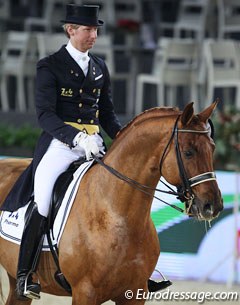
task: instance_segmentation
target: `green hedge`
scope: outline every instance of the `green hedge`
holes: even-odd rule
[[[17,128],[13,126],[0,125],[0,147],[4,148],[11,147],[22,147],[27,148],[31,150],[35,147],[37,139],[42,131],[38,128],[34,128],[31,126],[27,124],[25,124],[18,128]]]
[[[41,129],[37,128],[33,128],[31,125],[27,124],[22,125],[21,127],[17,128],[13,126],[5,125],[1,125],[0,123],[0,153],[1,155],[1,148],[3,149],[2,150],[8,148],[15,148],[17,154],[17,149],[19,148],[23,148],[27,149],[31,152],[33,151],[36,144],[37,140],[41,133]],[[103,133],[106,146],[108,147],[110,146],[112,141],[107,135]]]

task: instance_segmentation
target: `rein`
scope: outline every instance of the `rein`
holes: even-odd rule
[[[171,142],[174,140],[176,154],[179,171],[182,182],[182,185],[179,187],[177,192],[173,190],[170,186],[161,180],[159,181],[164,184],[170,191],[166,191],[159,189],[150,187],[146,185],[140,183],[134,180],[129,177],[124,175],[105,163],[99,158],[96,155],[92,154],[93,159],[102,166],[109,172],[121,180],[127,183],[136,189],[147,195],[152,197],[177,210],[182,213],[185,211],[177,206],[169,203],[152,194],[150,191],[165,193],[176,196],[183,202],[185,202],[186,207],[186,214],[191,215],[189,213],[195,197],[191,187],[207,181],[216,180],[216,176],[214,172],[208,172],[200,174],[191,178],[188,178],[185,170],[180,151],[179,146],[178,136],[179,132],[186,133],[193,133],[204,134],[209,133],[209,130],[197,130],[179,129],[177,126],[180,116],[178,116],[175,122],[173,130],[170,138],[164,150],[162,157],[160,161],[160,173],[162,177],[162,166]]]
[[[136,189],[137,189],[143,193],[152,197],[156,199],[177,210],[182,213],[185,211],[173,204],[171,204],[163,200],[149,192],[147,190],[152,191],[166,193],[172,195],[178,196],[182,195],[182,193],[176,192],[169,186],[162,181],[160,179],[160,183],[161,182],[167,186],[171,191],[166,191],[155,188],[152,188],[146,185],[144,185],[122,174],[110,166],[109,166],[105,163],[99,158],[96,155],[92,154],[93,159],[99,164],[105,168],[105,169],[116,177],[123,181],[127,183]]]

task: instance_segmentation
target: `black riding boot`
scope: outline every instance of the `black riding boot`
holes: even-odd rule
[[[18,264],[17,277],[17,281],[16,288],[17,298],[21,300],[34,299],[40,299],[40,293],[41,287],[39,283],[33,283],[32,278],[32,274],[36,271],[38,263],[44,237],[45,230],[46,218],[39,214],[36,203],[34,203],[32,208],[27,218],[24,229],[21,242],[20,249]]]
[[[156,282],[150,279],[148,281],[148,288],[149,292],[154,292],[165,289],[165,288],[170,287],[168,286],[172,285],[172,282],[170,281],[165,279],[159,282]]]

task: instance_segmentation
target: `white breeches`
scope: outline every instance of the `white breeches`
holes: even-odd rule
[[[80,147],[76,147],[71,149],[58,140],[57,139],[53,139],[48,149],[41,160],[36,170],[34,181],[34,200],[37,204],[39,213],[43,216],[47,217],[49,210],[50,203],[52,192],[55,182],[60,174],[66,170],[72,162],[77,160],[81,157],[85,156],[84,150]],[[94,136],[101,152],[104,153],[104,148],[102,138],[97,134],[92,136]]]

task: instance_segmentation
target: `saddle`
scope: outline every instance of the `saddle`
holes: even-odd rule
[[[49,211],[47,230],[47,233],[46,233],[50,249],[54,259],[57,269],[54,276],[59,285],[63,287],[71,295],[71,288],[69,284],[62,273],[60,269],[58,255],[58,250],[57,245],[53,245],[51,235],[52,235],[53,225],[55,219],[62,202],[65,194],[70,184],[73,179],[73,174],[86,160],[85,158],[81,158],[71,164],[68,169],[59,176],[55,183],[52,194],[52,198]]]
[[[73,176],[74,172],[87,160],[83,157],[75,161],[70,164],[70,165],[66,171],[60,174],[56,181],[53,189],[51,202],[49,211],[48,222],[48,228],[51,229],[53,225],[55,219],[64,197],[67,190],[69,186],[73,179]]]
[[[55,183],[53,188],[51,200],[49,210],[49,214],[47,218],[47,223],[45,231],[47,238],[50,250],[54,260],[57,270],[54,275],[55,279],[59,285],[67,291],[71,296],[72,292],[69,284],[61,271],[59,263],[59,254],[57,244],[53,244],[54,237],[53,234],[53,227],[54,221],[60,208],[67,190],[74,177],[75,171],[85,162],[87,158],[83,157],[70,164],[67,170],[60,174]],[[32,207],[34,203],[34,197],[32,197],[31,201],[25,214],[25,219],[27,218],[29,213],[31,213]],[[37,252],[37,257],[41,253],[42,247],[42,243],[40,243]]]

